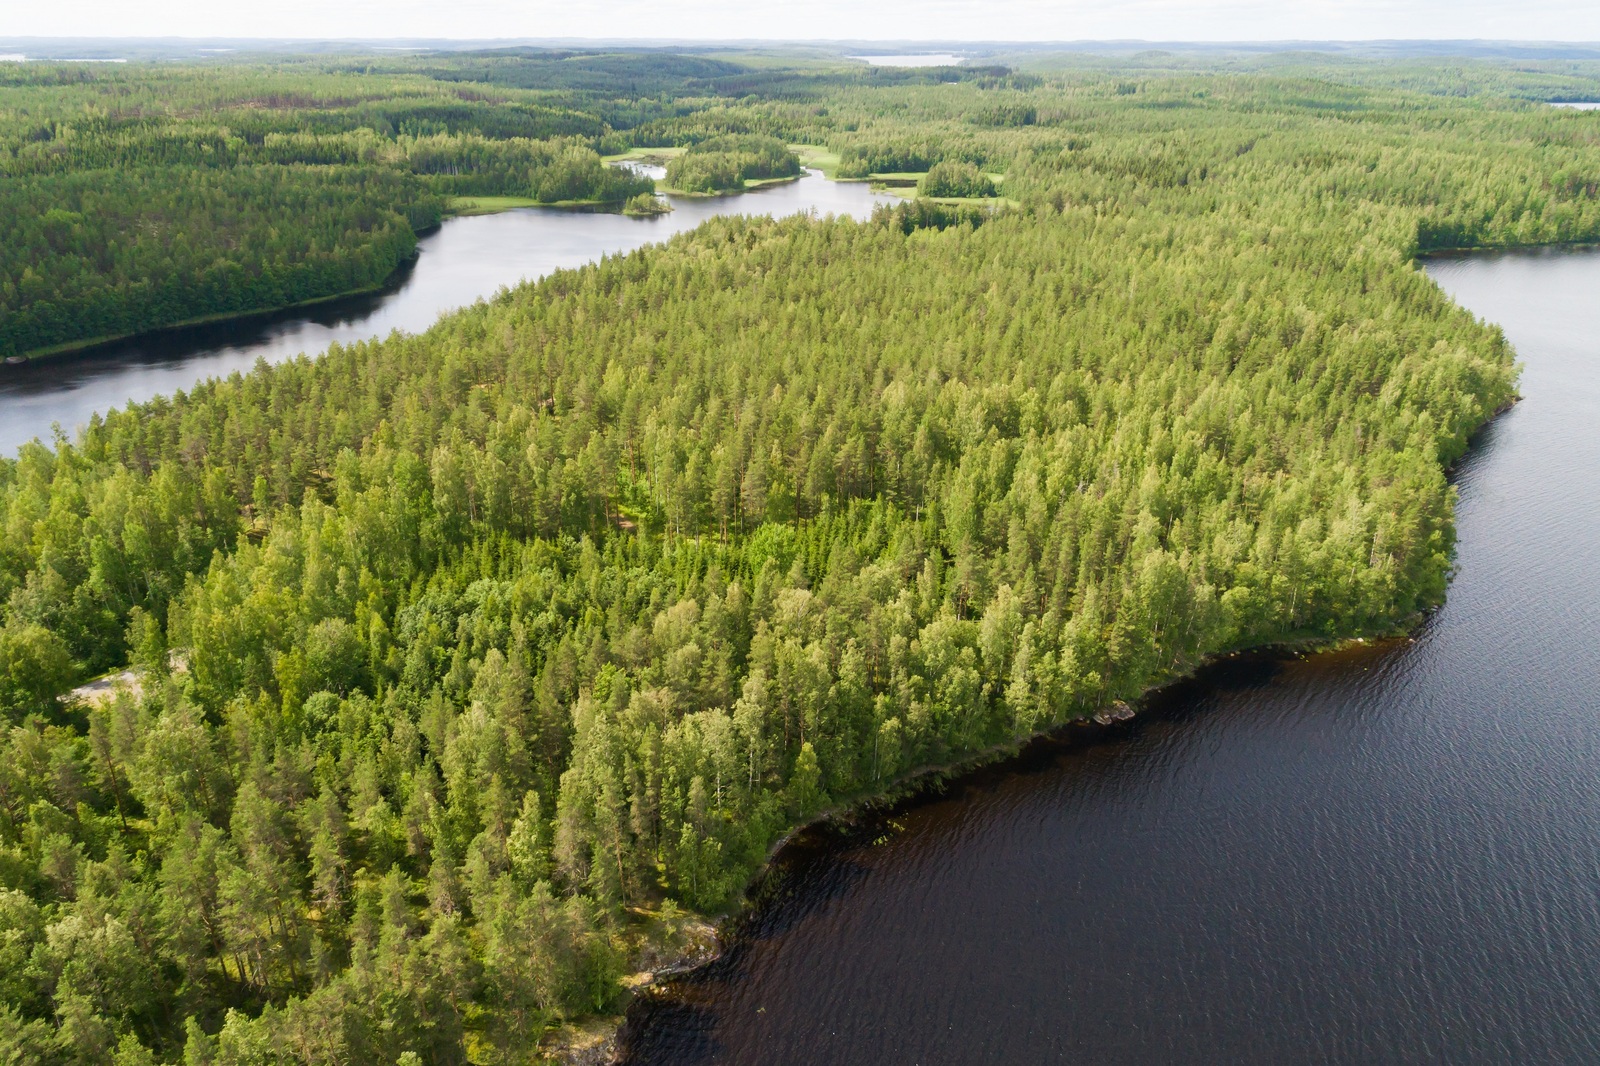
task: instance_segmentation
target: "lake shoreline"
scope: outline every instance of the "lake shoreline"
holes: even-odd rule
[[[168,326],[122,338],[97,336],[9,366],[0,361],[0,398],[10,414],[0,445],[11,453],[35,438],[49,444],[58,425],[70,440],[97,415],[192,389],[205,380],[250,373],[260,358],[271,364],[302,358],[317,359],[329,346],[375,342],[396,333],[420,337],[445,314],[467,308],[521,282],[536,282],[555,271],[585,268],[605,257],[664,242],[711,219],[730,215],[783,218],[794,214],[847,215],[863,222],[884,199],[865,188],[838,184],[809,176],[800,181],[757,191],[753,196],[673,201],[674,211],[646,218],[630,217],[614,207],[511,210],[488,216],[456,216],[418,231],[417,257],[400,265],[377,290],[321,297],[312,307],[256,309],[215,317],[201,304],[206,322]]]
[[[323,308],[344,301],[356,300],[389,292],[416,262],[421,249],[413,248],[382,281],[374,285],[357,288],[286,304],[198,316],[146,329],[76,340],[15,354],[0,361],[0,366],[24,366],[44,361],[83,356],[91,357],[101,349],[202,327],[244,323]],[[447,220],[458,218],[478,217],[529,208],[549,209],[586,213],[614,208],[621,214],[622,200],[577,200],[546,203],[519,197],[457,197],[463,201],[473,201],[469,207],[446,209],[440,220],[413,232],[418,239],[437,232]],[[509,201],[481,206],[475,201]]]
[[[627,199],[610,199],[606,200],[586,199],[551,201],[541,201],[531,197],[511,196],[460,196],[452,199],[444,214],[444,219],[492,215],[514,210],[531,209],[547,209],[568,210],[582,213],[607,212],[610,208],[620,213]]]
[[[1122,736],[1130,722],[1138,722],[1154,703],[1229,663],[1276,663],[1411,643],[1443,603],[1384,626],[1336,637],[1311,636],[1252,645],[1207,656],[1192,668],[1151,683],[1132,700],[1117,699],[1033,733],[998,744],[945,765],[924,765],[902,774],[880,791],[849,798],[790,828],[769,847],[765,859],[746,885],[736,905],[722,914],[701,916],[714,932],[717,950],[695,960],[686,959],[667,976],[669,982],[688,977],[718,961],[745,933],[743,926],[781,874],[783,854],[792,847],[825,847],[823,835],[845,836],[868,822],[880,822],[979,780],[1021,771],[1043,751],[1094,744]],[[557,1057],[562,1066],[625,1066],[621,1053],[627,1047],[643,1003],[672,995],[672,987],[658,978],[633,988],[621,1014],[611,1015],[617,1027],[604,1046],[610,1058]],[[1453,482],[1460,465],[1472,456],[1487,430],[1523,399],[1515,394],[1471,430],[1465,452],[1442,469]]]
[[[743,188],[731,189],[720,189],[704,192],[689,191],[658,183],[657,195],[668,195],[685,199],[700,200],[732,197],[766,188],[794,183],[806,176],[803,170],[801,174],[761,179],[747,179]]]
[[[421,249],[414,249],[379,283],[293,303],[198,316],[142,330],[82,339],[18,353],[0,360],[0,375],[6,366],[19,367],[50,361],[95,356],[98,352],[122,344],[171,335],[198,328],[245,323],[305,312],[391,292],[416,262]],[[526,209],[551,210],[576,214],[618,214],[633,218],[659,217],[670,211],[629,214],[623,210],[625,200],[577,200],[546,203],[519,197],[458,197],[464,201],[503,201],[507,202],[447,210],[439,221],[414,232],[419,239],[439,231],[445,222],[459,218],[481,217]],[[795,183],[806,176],[806,174],[754,181],[744,188],[706,193],[690,193],[660,187],[656,195],[666,194],[693,200],[728,198],[776,186]]]
[[[346,301],[362,299],[390,291],[417,261],[417,251],[406,257],[378,284],[287,304],[240,311],[221,312],[182,320],[153,328],[68,342],[7,357],[0,366],[26,366],[48,361],[94,356],[99,351],[121,344],[175,334],[204,327],[247,323],[255,320],[294,315]],[[417,233],[421,237],[438,229],[438,224]]]
[[[382,281],[374,285],[348,290],[293,303],[199,316],[147,329],[77,340],[17,354],[0,361],[0,366],[22,366],[44,361],[83,356],[92,357],[97,351],[121,344],[158,337],[202,327],[244,323],[308,311],[390,292],[416,262],[421,250],[415,247]],[[475,203],[462,209],[448,208],[438,221],[413,232],[418,239],[437,232],[446,221],[457,218],[479,217],[527,208],[547,208],[566,211],[585,212],[615,207],[619,212],[624,201],[566,201],[547,203],[516,197],[460,197],[456,200],[475,201],[490,200],[511,202],[480,207]]]
[[[1341,637],[1318,637],[1270,642],[1211,655],[1189,670],[1150,684],[1133,700],[1113,700],[1093,710],[1028,735],[1007,741],[947,764],[926,764],[899,776],[884,789],[847,799],[790,828],[770,846],[761,866],[750,879],[735,906],[721,914],[695,915],[708,926],[716,947],[709,953],[686,952],[646,981],[630,985],[622,1013],[594,1017],[580,1031],[591,1032],[602,1023],[615,1027],[606,1040],[550,1048],[554,1061],[566,1066],[621,1066],[637,1010],[645,1002],[672,994],[671,982],[691,976],[718,961],[745,934],[742,928],[781,872],[783,853],[794,847],[821,846],[824,834],[842,836],[860,829],[863,823],[881,821],[982,779],[1017,772],[1036,760],[1040,750],[1091,745],[1118,738],[1161,698],[1227,664],[1246,662],[1275,663],[1413,642],[1433,611],[1415,613],[1392,627]],[[1475,435],[1513,405],[1508,404],[1486,419]],[[610,1057],[592,1057],[601,1046]]]
[[[1600,241],[1590,240],[1574,240],[1572,241],[1541,242],[1509,244],[1450,246],[1420,250],[1415,253],[1415,261],[1419,266],[1431,259],[1455,260],[1499,254],[1526,254],[1538,252],[1582,252],[1600,249]]]

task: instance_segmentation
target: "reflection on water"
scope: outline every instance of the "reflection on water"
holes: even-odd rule
[[[800,180],[731,197],[671,198],[675,211],[658,217],[630,218],[620,214],[535,208],[449,220],[419,242],[418,260],[399,274],[383,294],[335,302],[318,309],[168,332],[114,345],[86,355],[0,368],[0,452],[8,454],[35,435],[49,441],[55,423],[70,435],[95,412],[185,389],[201,380],[251,368],[259,358],[274,362],[322,351],[332,342],[347,343],[400,331],[428,329],[443,313],[489,296],[504,287],[666,239],[721,214],[767,214],[780,217],[806,211],[866,218],[878,202],[893,202],[893,197],[872,192],[864,183],[831,183],[812,171]]]
[[[693,1064],[1338,1063],[1595,1063],[1600,1055],[1600,712],[1600,332],[1600,255],[1567,253],[1436,260],[1427,269],[1459,302],[1503,326],[1524,360],[1523,402],[1488,429],[1460,470],[1459,571],[1446,606],[1415,639],[1302,660],[1236,659],[1164,694],[1138,721],[1034,746],[1016,764],[986,773],[857,831],[818,835],[786,851],[734,951],[630,1018],[629,1063]]]

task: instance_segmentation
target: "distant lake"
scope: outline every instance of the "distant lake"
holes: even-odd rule
[[[70,435],[97,412],[189,388],[201,380],[250,370],[258,360],[276,362],[325,350],[331,342],[350,343],[400,331],[419,332],[433,325],[440,315],[495,294],[500,289],[673,237],[715,216],[741,214],[781,217],[803,212],[867,218],[877,204],[898,202],[893,196],[872,192],[865,183],[834,183],[813,171],[794,181],[733,196],[705,198],[668,198],[676,210],[663,215],[632,219],[619,213],[530,207],[497,214],[447,219],[439,229],[421,238],[416,263],[403,268],[384,292],[332,302],[316,308],[153,334],[85,353],[16,366],[0,365],[0,454],[10,454],[34,436],[49,442],[56,422]],[[641,167],[656,178],[663,170]]]
[[[1462,305],[1503,328],[1523,360],[1522,402],[1486,428],[1458,468],[1458,570],[1443,608],[1409,639],[1306,658],[1238,657],[1158,696],[1135,721],[1111,728],[1078,728],[936,795],[831,831],[812,831],[785,848],[723,958],[635,1007],[622,1060],[630,1066],[1212,1066],[1600,1064],[1600,444],[1600,253],[1551,251],[1430,260],[1423,268]]]
[[[894,55],[858,55],[849,57],[877,66],[900,67],[917,67],[950,66],[958,65],[964,61],[964,57],[946,53],[932,53],[926,54]]]
[[[1588,102],[1552,102],[1552,106],[1578,110],[1600,110],[1600,101],[1592,101]]]

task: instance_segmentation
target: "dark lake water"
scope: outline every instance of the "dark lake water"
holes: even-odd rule
[[[0,454],[10,454],[34,436],[49,441],[56,423],[70,435],[96,412],[188,388],[200,380],[250,369],[258,359],[275,362],[324,350],[332,342],[352,342],[399,331],[418,332],[431,326],[441,314],[494,294],[499,289],[671,237],[719,214],[768,214],[780,217],[804,211],[866,218],[878,202],[896,202],[894,196],[872,193],[865,183],[833,183],[812,172],[797,181],[725,198],[670,198],[676,210],[661,216],[635,219],[618,214],[535,208],[450,220],[420,241],[419,257],[380,294],[333,303],[316,310],[168,332],[106,347],[87,355],[0,368]]]
[[[1524,402],[1490,426],[1460,469],[1459,570],[1444,609],[1411,641],[1296,661],[1232,661],[1166,694],[1134,723],[1033,746],[1017,761],[851,830],[817,834],[784,851],[748,924],[723,958],[632,1015],[628,1063],[907,1066],[990,1064],[1600,1063],[1600,254],[1548,253],[1433,261],[1427,271],[1464,306],[1503,326],[1524,360]]]

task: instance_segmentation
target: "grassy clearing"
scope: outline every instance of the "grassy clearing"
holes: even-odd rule
[[[926,173],[908,172],[892,173],[875,173],[869,176],[873,189],[909,199],[923,199],[932,202],[948,204],[969,204],[993,207],[1021,207],[1020,203],[1013,199],[999,195],[988,197],[931,197],[922,195],[919,190]],[[1005,177],[1004,173],[985,173],[987,177],[997,189],[1001,187]]]
[[[526,197],[496,196],[452,197],[447,204],[447,215],[457,217],[491,214],[514,209],[531,207],[554,208],[572,208],[619,207],[625,202],[620,200],[573,200],[543,201]]]
[[[840,162],[840,156],[823,145],[793,144],[788,147],[797,154],[803,167],[819,170],[830,180],[836,180],[835,174]]]
[[[983,207],[995,210],[1003,208],[1019,208],[1023,205],[1018,200],[1004,196],[982,197],[931,197],[921,196],[915,187],[875,186],[875,188],[906,200],[915,200],[948,205],[967,205]]]
[[[446,209],[448,214],[455,216],[467,216],[489,214],[522,207],[545,206],[533,198],[508,196],[471,196],[467,197],[453,197],[448,201]]]
[[[768,186],[786,184],[799,180],[802,175],[793,175],[759,179],[746,179],[744,186],[747,190]]]
[[[657,193],[688,199],[706,199],[734,195],[764,187],[785,184],[799,180],[800,175],[760,179],[746,179],[742,188],[707,191],[688,191],[667,185],[663,182],[657,182]]]
[[[971,205],[985,207],[992,209],[1007,208],[1021,208],[1020,201],[1002,196],[992,197],[927,197],[921,198],[930,202],[951,205]]]
[[[665,165],[668,161],[681,155],[688,149],[684,147],[645,147],[633,149],[625,153],[602,156],[602,160],[607,163],[634,162],[656,165]]]

